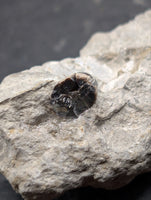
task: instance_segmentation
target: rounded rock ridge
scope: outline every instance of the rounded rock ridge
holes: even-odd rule
[[[66,78],[65,80],[60,82],[55,86],[51,95],[51,99],[50,102],[54,111],[59,115],[62,116],[68,116],[77,117],[86,110],[90,108],[95,103],[97,94],[97,83],[95,79],[89,74],[84,72],[76,72],[78,73],[74,73],[71,77]]]

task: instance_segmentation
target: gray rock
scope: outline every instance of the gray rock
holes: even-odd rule
[[[67,190],[88,185],[95,187],[99,187],[109,189],[114,189],[119,188],[127,184],[135,177],[139,174],[146,172],[151,171],[151,107],[151,11],[148,11],[127,24],[123,25],[108,33],[98,33],[93,36],[88,43],[81,51],[81,56],[74,59],[69,58],[58,62],[48,62],[44,64],[19,73],[10,75],[4,79],[0,86],[0,171],[9,181],[14,189],[22,195],[25,200],[33,200],[52,199],[60,195]],[[66,118],[56,115],[50,103],[50,97],[53,89],[56,84],[72,74],[80,71],[90,73],[98,82],[97,99],[94,105],[76,118]]]

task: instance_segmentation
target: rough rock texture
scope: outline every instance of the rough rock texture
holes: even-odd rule
[[[151,94],[151,11],[148,11],[127,24],[123,25],[108,33],[98,33],[93,36],[88,43],[81,51],[81,56],[74,59],[65,59],[59,62],[48,62],[44,64],[19,73],[10,75],[4,79],[0,86],[0,170],[6,177],[12,185],[14,189],[22,195],[25,200],[37,199],[38,200],[47,199],[51,200],[66,191],[70,189],[88,185],[110,189],[115,189],[123,186],[128,183],[137,175],[151,170]],[[50,104],[50,97],[54,86],[60,81],[74,73],[80,71],[89,73],[95,77],[98,83],[97,99],[95,104],[77,118],[72,119],[59,117],[54,113]]]

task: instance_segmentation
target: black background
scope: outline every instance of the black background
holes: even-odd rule
[[[151,0],[0,0],[0,81],[8,74],[20,71],[29,68],[34,65],[40,65],[46,61],[62,59],[66,57],[75,57],[79,55],[79,50],[82,48],[93,33],[99,31],[109,31],[118,25],[126,22],[134,18],[138,14],[151,8]],[[86,188],[78,189],[67,192],[57,200],[113,200],[151,200],[151,173],[150,173],[139,176],[127,186],[115,191],[108,191],[100,189]],[[21,200],[22,198],[14,192],[9,184],[4,177],[0,174],[0,200]]]

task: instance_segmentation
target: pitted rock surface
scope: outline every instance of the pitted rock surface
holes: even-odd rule
[[[108,33],[98,33],[93,36],[88,43],[81,51],[81,56],[77,58],[68,58],[61,61],[48,62],[40,66],[36,66],[28,70],[8,76],[2,82],[0,86],[0,171],[9,181],[15,190],[21,194],[25,200],[32,200],[53,199],[69,189],[90,185],[90,186],[111,189],[119,188],[127,184],[135,177],[139,174],[146,172],[151,171],[151,64],[151,10],[145,13],[140,15],[130,22],[115,29]],[[79,115],[78,118],[70,119],[63,118],[54,112],[50,103],[50,99],[54,86],[60,81],[77,72],[85,72],[91,74],[96,80],[98,84],[97,97],[95,104],[89,109]]]

